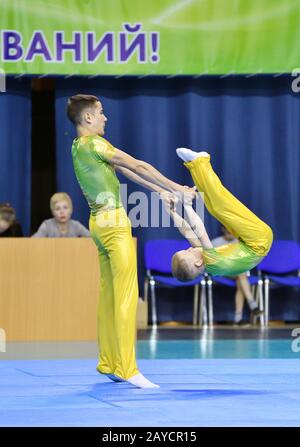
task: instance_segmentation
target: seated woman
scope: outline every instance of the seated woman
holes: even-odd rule
[[[90,233],[80,222],[71,219],[73,208],[71,197],[66,193],[62,192],[60,193],[55,193],[50,200],[50,207],[53,217],[42,222],[37,232],[31,237],[90,237]]]
[[[189,223],[176,213],[175,206],[175,201],[167,197],[165,201],[166,207],[179,230],[192,246],[188,249],[177,252],[172,258],[172,270],[175,277],[182,281],[192,280],[201,274],[206,270],[208,274],[215,275],[236,276],[253,268],[266,256],[272,244],[273,236],[271,228],[262,221],[227,190],[214,172],[210,162],[210,156],[205,152],[195,152],[189,149],[179,148],[177,153],[191,173],[193,179],[199,191],[204,192],[204,202],[209,212],[238,239],[236,243],[228,244],[214,248],[208,236],[202,220],[194,211],[190,199],[184,202],[184,206]]]
[[[11,207],[9,203],[2,203],[0,206],[0,237],[22,237],[23,235],[22,229],[19,223],[16,218],[15,210]]]

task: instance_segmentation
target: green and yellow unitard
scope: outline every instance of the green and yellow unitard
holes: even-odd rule
[[[72,150],[73,164],[77,179],[91,210],[89,223],[90,233],[97,247],[100,267],[100,292],[98,310],[98,331],[99,361],[97,369],[100,373],[117,375],[125,380],[138,373],[135,351],[136,327],[136,315],[138,296],[136,252],[131,232],[131,224],[122,205],[120,197],[120,184],[113,167],[109,162],[114,155],[115,149],[109,142],[100,136],[93,135],[78,137],[73,141]]]
[[[255,267],[269,251],[272,244],[273,236],[271,228],[261,220],[227,190],[222,184],[220,180],[213,170],[210,161],[210,155],[198,157],[192,161],[184,163],[189,170],[196,185],[199,191],[204,193],[204,202],[209,212],[231,233],[238,239],[238,242],[214,248],[203,250],[203,254],[206,271],[210,274],[215,275],[236,276]]]

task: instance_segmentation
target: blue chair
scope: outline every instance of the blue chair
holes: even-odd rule
[[[256,275],[251,275],[250,272],[247,272],[248,278],[250,284],[254,289],[254,295],[258,306],[260,310],[264,310],[263,289],[263,281],[261,277]],[[211,282],[207,281],[208,290],[208,294],[213,292],[209,289],[212,289],[212,284],[216,283],[217,284],[236,288],[236,280],[226,277],[216,276],[211,276]],[[260,325],[263,326],[265,325],[265,315],[262,315],[259,317],[260,321]]]
[[[197,325],[197,321],[199,298],[199,285],[201,285],[201,304],[205,303],[205,280],[203,276],[200,276],[193,281],[181,282],[172,276],[171,264],[172,258],[175,252],[189,248],[190,244],[184,240],[165,240],[151,240],[146,242],[144,249],[145,265],[147,273],[144,284],[144,299],[148,301],[148,291],[150,287],[152,314],[152,325],[157,326],[157,314],[156,301],[155,286],[174,287],[179,287],[194,286],[194,302],[193,325]],[[202,320],[201,305],[200,306],[200,324],[202,324]]]
[[[296,287],[300,287],[300,278],[299,274],[300,266],[300,247],[298,242],[289,240],[275,240],[268,254],[257,267],[260,275],[264,281],[265,308],[266,322],[267,326],[269,323],[269,309],[270,287],[270,282],[276,284],[283,286]],[[298,276],[292,273],[298,271]]]

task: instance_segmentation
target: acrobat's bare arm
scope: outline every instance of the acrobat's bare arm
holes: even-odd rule
[[[195,233],[201,243],[201,244],[204,249],[208,249],[213,248],[213,246],[207,232],[203,222],[199,215],[195,212],[192,206],[192,205],[184,203],[184,207],[187,217],[192,229]]]
[[[201,243],[199,239],[194,232],[188,222],[179,215],[176,211],[176,205],[177,201],[178,201],[176,197],[170,197],[170,195],[166,195],[162,194],[161,198],[162,197],[166,210],[173,220],[175,225],[184,238],[190,243],[192,247],[202,247]]]
[[[195,197],[195,193],[191,187],[187,189],[183,186],[176,183],[170,180],[162,174],[150,164],[143,161],[135,159],[125,152],[115,148],[115,155],[108,161],[116,168],[126,168],[146,181],[157,185],[159,188],[175,193],[190,195],[192,200]]]
[[[144,179],[129,169],[122,166],[117,166],[116,164],[115,169],[116,171],[121,173],[122,174],[127,178],[140,185],[150,190],[158,193],[162,193],[166,191],[159,186],[149,181]]]
[[[183,236],[186,238],[193,247],[202,247],[206,249],[212,248],[213,246],[209,238],[204,225],[201,219],[193,209],[189,202],[184,203],[184,206],[189,222],[188,222],[176,212],[176,200],[167,196],[164,200],[165,206],[167,211],[173,219],[175,225]]]

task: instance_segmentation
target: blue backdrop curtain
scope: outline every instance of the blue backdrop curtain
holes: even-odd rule
[[[170,178],[182,184],[192,184],[189,174],[175,154],[175,147],[182,146],[210,152],[214,168],[227,188],[273,228],[275,238],[300,240],[299,215],[299,150],[300,132],[299,128],[300,108],[299,95],[292,92],[291,85],[293,78],[289,76],[274,77],[270,76],[233,77],[207,77],[195,79],[185,77],[169,79],[163,78],[80,78],[58,79],[56,86],[57,189],[69,192],[74,201],[74,217],[87,225],[89,212],[73,173],[70,150],[75,131],[64,114],[68,96],[78,93],[92,93],[101,98],[108,121],[105,135],[115,146],[124,150],[135,157],[148,161]],[[139,270],[141,279],[143,275],[143,247],[146,240],[152,239],[180,237],[176,229],[152,228],[137,228],[132,231],[138,239]],[[219,236],[219,224],[206,213],[205,220],[210,236]],[[128,192],[140,189],[129,182]]]
[[[16,211],[17,217],[21,224],[23,229],[24,235],[29,235],[30,227],[31,201],[31,100],[30,79],[18,79],[8,78],[6,84],[6,92],[0,93],[0,120],[1,126],[0,149],[0,202],[8,202],[13,206]]]

